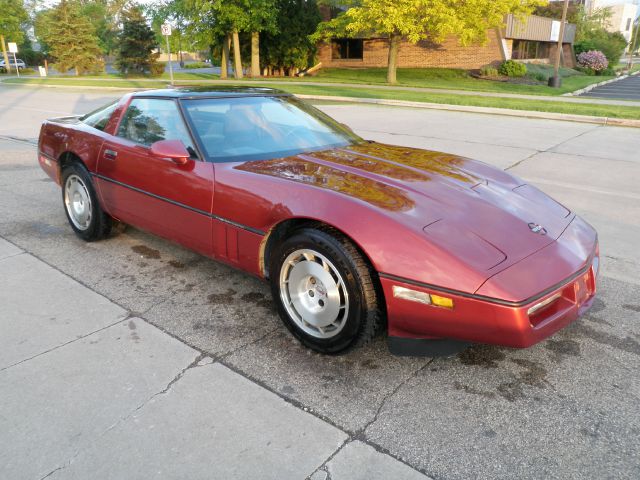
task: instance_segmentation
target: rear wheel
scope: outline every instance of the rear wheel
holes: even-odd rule
[[[62,174],[62,196],[66,214],[69,222],[76,235],[86,241],[94,241],[105,237],[110,233],[112,224],[111,217],[102,210],[88,172],[82,164],[74,163],[64,168]]]
[[[282,243],[273,254],[270,269],[272,293],[282,320],[292,333],[306,346],[319,352],[331,354],[341,353],[369,342],[381,328],[383,316],[380,307],[381,299],[374,278],[375,274],[364,257],[350,241],[332,228],[304,228],[296,232]]]

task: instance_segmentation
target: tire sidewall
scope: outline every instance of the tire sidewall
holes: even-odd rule
[[[63,168],[61,179],[63,208],[69,224],[76,235],[86,241],[91,241],[95,239],[99,236],[100,224],[99,226],[101,212],[96,193],[90,176],[85,167],[76,163],[74,163]],[[87,189],[91,200],[91,213],[92,217],[88,229],[82,230],[77,228],[70,217],[65,201],[65,194],[67,178],[71,175],[76,175],[81,178]]]
[[[361,286],[361,282],[357,269],[343,249],[339,241],[330,235],[314,229],[309,228],[298,231],[282,243],[275,251],[270,264],[270,279],[272,295],[282,321],[292,334],[307,347],[323,353],[336,354],[348,349],[357,339],[363,327],[367,313],[362,306],[366,304]],[[285,259],[293,252],[300,249],[308,249],[317,251],[331,261],[342,277],[349,297],[349,310],[345,325],[336,336],[326,339],[315,337],[303,331],[290,316],[283,304],[280,292],[280,272]]]

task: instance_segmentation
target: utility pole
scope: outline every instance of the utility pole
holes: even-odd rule
[[[629,54],[628,70],[629,69],[630,71],[633,67],[633,55],[638,45],[638,36],[640,33],[640,18],[638,18],[634,36],[633,35],[633,40]]]
[[[560,88],[562,81],[559,73],[562,54],[566,20],[569,2],[569,0],[564,0],[563,10],[558,41],[556,54],[554,66],[554,76],[549,79],[548,86],[555,88]]]

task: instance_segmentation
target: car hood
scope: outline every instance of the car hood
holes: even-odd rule
[[[483,163],[458,156],[439,152],[367,142],[346,147],[307,153],[284,158],[244,163],[235,167],[244,171],[273,176],[338,192],[382,210],[409,228],[422,230],[426,238],[479,271],[494,274],[546,246],[558,238],[570,222],[573,216],[570,211],[535,188],[507,173]]]

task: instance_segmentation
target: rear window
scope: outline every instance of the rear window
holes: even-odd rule
[[[99,130],[104,131],[117,105],[117,101],[106,106],[100,108],[84,116],[80,119],[83,123]]]

